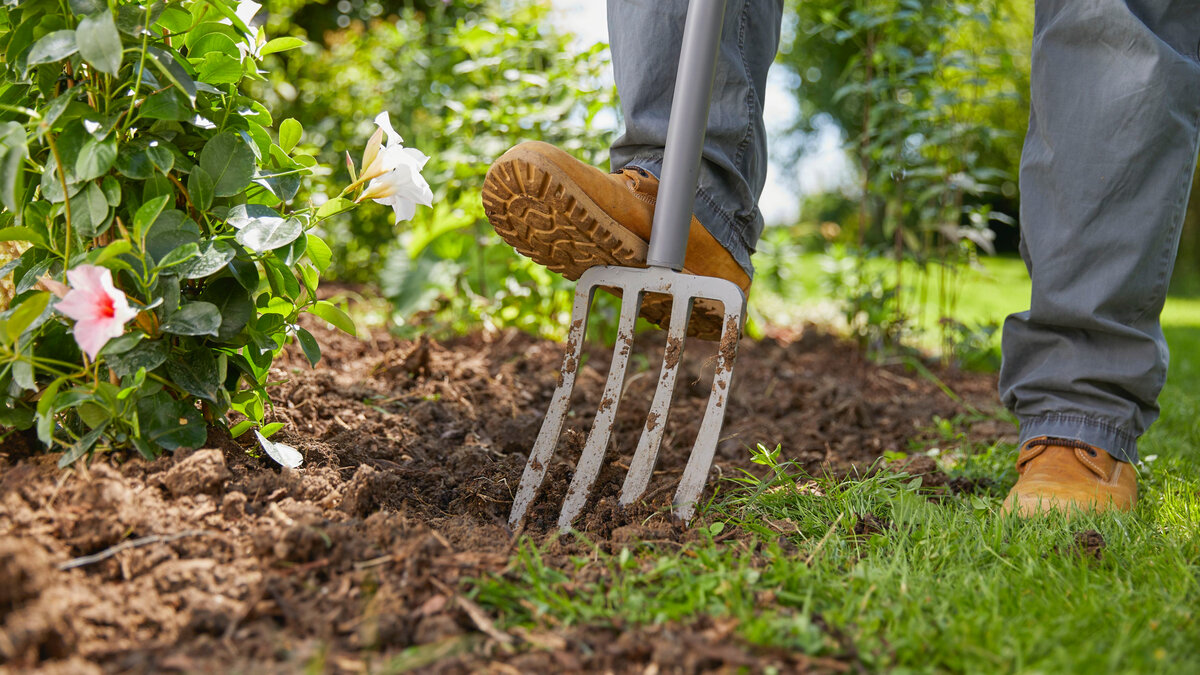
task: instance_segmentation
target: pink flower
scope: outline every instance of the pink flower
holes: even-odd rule
[[[70,290],[63,299],[56,304],[56,309],[66,316],[76,321],[74,336],[78,345],[90,358],[95,359],[100,350],[110,339],[120,336],[124,331],[125,325],[137,315],[137,311],[131,308],[124,293],[114,287],[110,270],[103,267],[84,264],[66,272]]]

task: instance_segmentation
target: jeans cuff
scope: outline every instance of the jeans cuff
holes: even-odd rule
[[[704,227],[735,259],[752,280],[754,275],[754,270],[751,260],[751,252],[733,224],[730,216],[716,207],[717,200],[703,188],[699,188],[693,209],[695,217]],[[618,171],[622,168],[636,168],[644,170],[658,179],[661,175],[663,161],[660,156],[634,157],[621,168],[613,167],[614,171]]]
[[[1078,440],[1103,450],[1116,459],[1134,464],[1138,463],[1137,438],[1113,424],[1078,414],[1055,413],[1020,419],[1020,448],[1031,439],[1042,437],[1064,438]]]

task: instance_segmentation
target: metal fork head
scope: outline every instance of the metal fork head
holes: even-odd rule
[[[624,506],[640,498],[649,484],[663,436],[693,301],[700,299],[720,302],[723,308],[723,329],[712,388],[701,426],[673,501],[675,515],[686,522],[694,513],[695,503],[703,489],[721,431],[733,365],[745,315],[745,295],[736,284],[720,278],[697,276],[659,267],[639,268],[605,266],[588,269],[579,279],[574,300],[567,346],[557,387],[517,489],[509,521],[510,527],[518,528],[543,481],[567,414],[583,346],[590,306],[597,288],[619,289],[623,300],[613,357],[599,407],[560,512],[558,527],[565,532],[583,508],[602,465],[608,446],[632,346],[634,328],[644,294],[653,293],[672,297],[672,308],[664,360],[649,414],[618,501]]]

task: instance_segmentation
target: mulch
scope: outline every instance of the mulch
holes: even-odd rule
[[[835,672],[854,668],[851,658],[816,658],[748,645],[737,636],[735,623],[708,617],[654,626],[610,625],[502,631],[486,611],[463,596],[472,578],[504,573],[523,534],[545,546],[545,562],[571,571],[571,556],[596,554],[576,538],[553,536],[560,503],[604,384],[607,350],[591,347],[579,368],[576,399],[546,484],[521,534],[505,524],[513,492],[555,385],[562,346],[513,331],[443,340],[401,341],[380,333],[359,341],[312,323],[325,355],[316,370],[290,351],[276,363],[275,418],[288,424],[274,439],[294,446],[306,456],[300,470],[284,469],[214,429],[205,448],[148,461],[105,455],[65,472],[26,435],[11,434],[0,445],[0,670],[55,672],[296,672],[308,667],[331,672],[390,672],[410,668],[426,672],[704,672],[736,669]],[[876,366],[850,344],[809,327],[793,335],[741,344],[723,437],[710,476],[709,495],[722,477],[763,468],[750,463],[750,447],[783,444],[783,456],[813,473],[865,470],[888,451],[905,452],[929,437],[934,416],[951,417],[965,410],[928,380],[899,366]],[[687,544],[700,536],[668,515],[671,488],[682,471],[706,401],[717,345],[688,341],[650,501],[622,510],[615,499],[645,419],[665,344],[654,332],[640,335],[614,429],[613,449],[578,527],[599,551],[615,552],[648,541]],[[936,371],[971,406],[995,408],[994,376]],[[921,456],[904,469],[936,487],[948,481]],[[972,434],[992,438],[1012,432],[1002,424],[984,422]]]

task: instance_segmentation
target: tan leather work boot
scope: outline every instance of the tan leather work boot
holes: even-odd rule
[[[1017,463],[1019,478],[1003,504],[1002,513],[1016,511],[1019,515],[1028,516],[1055,511],[1079,510],[1097,512],[1113,509],[1131,511],[1137,503],[1137,478],[1135,468],[1129,463],[1117,460],[1104,451],[1075,440],[1042,437],[1028,441],[1020,452]]]
[[[658,179],[640,170],[631,168],[607,174],[578,160],[560,149],[542,142],[526,142],[515,146],[494,162],[486,176],[482,192],[485,211],[496,232],[522,254],[574,281],[588,268],[602,264],[644,268],[658,188]],[[688,242],[684,272],[723,278],[735,283],[747,293],[751,280],[729,252],[693,217]],[[712,341],[720,338],[723,323],[719,303],[696,301],[688,333]],[[640,315],[661,326],[670,320],[670,300],[665,296],[646,296]]]

